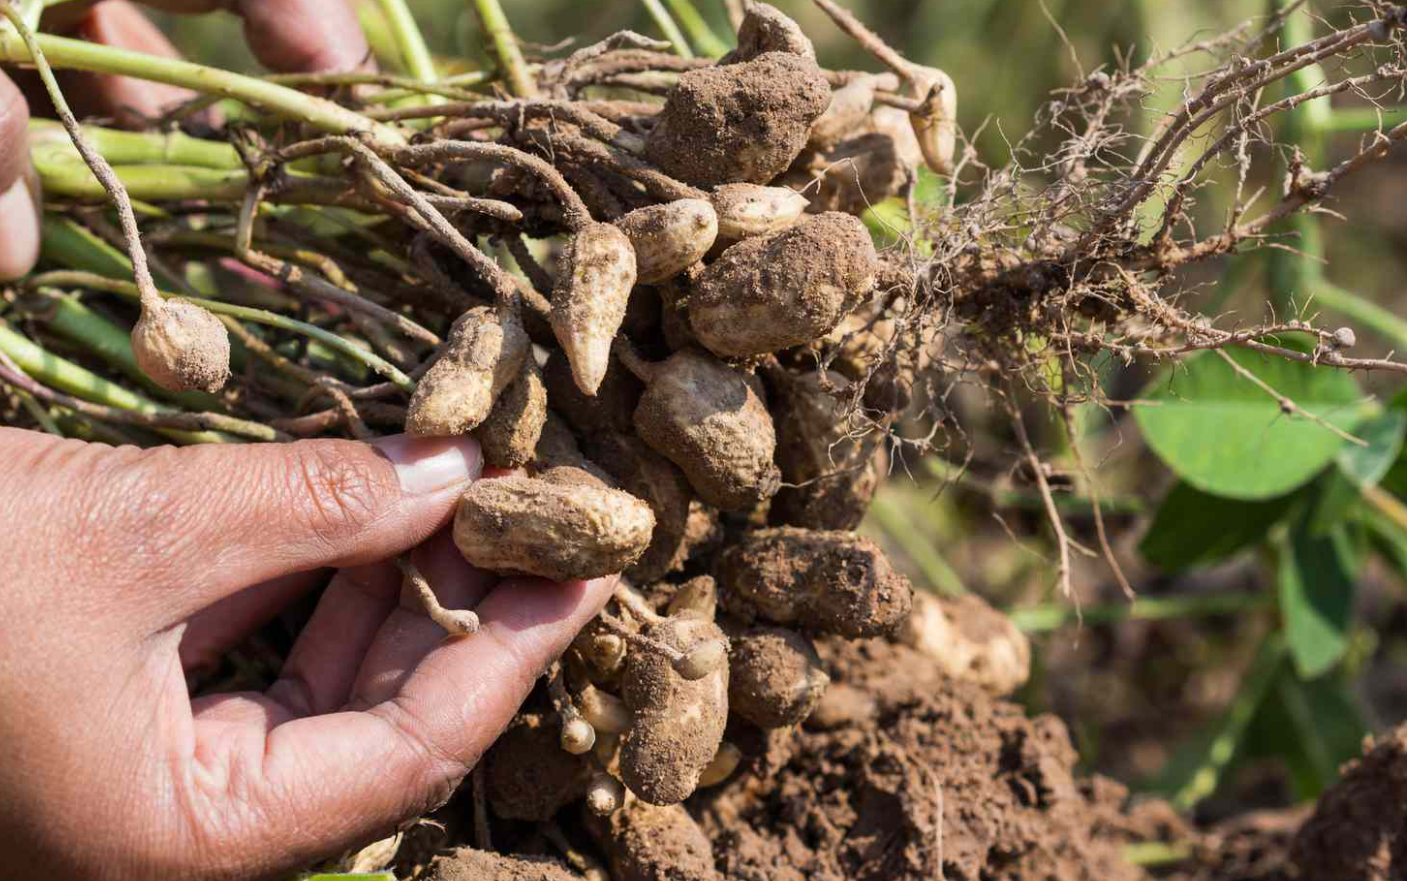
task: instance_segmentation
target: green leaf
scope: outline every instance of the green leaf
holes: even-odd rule
[[[1314,497],[1309,509],[1308,531],[1315,537],[1326,535],[1349,518],[1354,508],[1360,504],[1362,495],[1358,485],[1338,468],[1326,470],[1314,483]]]
[[[1220,497],[1203,492],[1185,482],[1179,482],[1165,496],[1147,533],[1140,544],[1140,550],[1144,557],[1165,571],[1173,572],[1222,560],[1262,540],[1268,532],[1293,506],[1293,497],[1285,496],[1263,501],[1247,501]]]
[[[1367,528],[1370,544],[1384,559],[1400,580],[1407,584],[1407,532],[1386,516],[1365,506],[1359,511],[1361,523]]]
[[[1299,414],[1283,413],[1276,399],[1237,372],[1210,350],[1194,357],[1154,380],[1141,396],[1148,402],[1135,407],[1135,417],[1149,445],[1179,477],[1206,493],[1240,499],[1266,499],[1284,494],[1307,482],[1333,459],[1345,441],[1327,428]],[[1229,357],[1306,412],[1343,430],[1351,429],[1364,417],[1360,390],[1354,379],[1343,372],[1238,349],[1228,352]]]
[[[1320,537],[1309,531],[1307,519],[1292,532],[1288,545],[1279,555],[1278,584],[1287,641],[1300,676],[1309,679],[1322,675],[1341,659],[1348,646],[1356,583],[1356,557],[1346,528],[1341,524]]]
[[[1377,417],[1359,424],[1354,430],[1354,435],[1368,443],[1367,447],[1346,442],[1335,456],[1335,462],[1340,470],[1360,487],[1376,486],[1386,475],[1400,455],[1407,435],[1407,412],[1390,408]]]
[[[1312,681],[1301,680],[1286,664],[1281,671],[1247,732],[1243,755],[1247,758],[1278,758],[1287,765],[1297,800],[1313,800],[1337,779],[1339,765],[1359,754],[1363,736],[1369,732],[1347,676],[1328,676]]]

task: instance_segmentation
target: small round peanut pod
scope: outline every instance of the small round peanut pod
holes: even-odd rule
[[[606,855],[613,881],[720,881],[721,877],[715,866],[712,844],[697,823],[682,805],[656,806],[637,799],[605,817],[598,817],[586,811],[585,824],[597,846]]]
[[[717,219],[719,240],[736,240],[779,232],[795,225],[804,214],[808,205],[808,198],[788,187],[775,187],[749,183],[732,183],[715,187],[710,196]]]
[[[485,755],[486,769],[486,795],[494,813],[503,818],[540,821],[550,819],[559,809],[584,795],[591,768],[587,761],[560,748],[557,724],[542,715],[525,713],[519,715]]]
[[[898,633],[898,640],[936,661],[946,674],[956,679],[972,682],[997,695],[1009,694],[1020,688],[1029,678],[1031,657],[1029,641],[1008,617],[972,593],[949,599],[922,592],[915,592],[913,612]]]
[[[630,212],[616,221],[616,226],[620,228],[631,242],[637,261],[637,284],[653,284],[670,279],[703,258],[712,246],[719,230],[718,217],[711,203],[700,199],[680,199],[671,202],[643,207]]]
[[[830,681],[814,648],[809,640],[792,630],[778,627],[756,627],[731,636],[729,710],[763,729],[779,728],[799,724],[807,718],[820,701]]]
[[[563,265],[552,300],[551,326],[570,364],[576,384],[586,395],[595,395],[605,376],[613,340],[625,317],[629,297],[637,276],[636,257],[629,238],[617,227],[604,223],[591,223],[576,231],[565,250]]]
[[[163,389],[176,392],[191,391],[218,392],[229,379],[231,348],[226,328],[215,315],[194,303],[178,299],[155,300],[145,305],[131,332],[131,342],[137,365],[146,376]]]
[[[581,580],[617,573],[638,559],[648,545],[655,523],[648,505],[624,492],[580,483],[558,482],[516,475],[476,481],[462,496],[455,517],[452,537],[468,563],[486,571],[535,575],[556,581]]]
[[[862,75],[833,91],[830,104],[827,109],[813,124],[807,144],[809,150],[824,152],[860,130],[866,123],[873,107],[876,90],[876,80],[873,76]]]
[[[641,799],[654,805],[680,803],[695,790],[700,775],[719,749],[727,719],[728,667],[723,663],[701,678],[689,681],[678,673],[668,657],[658,651],[636,650],[629,653],[622,681],[622,697],[632,714],[632,726],[622,742],[620,758],[621,781]],[[686,655],[702,644],[725,640],[715,623],[694,617],[664,619],[646,628],[645,635]]]
[[[715,619],[717,608],[717,589],[715,580],[710,575],[700,575],[688,580],[679,586],[670,600],[667,609],[668,615],[672,617],[690,614],[710,620]]]
[[[721,639],[702,643],[686,653],[674,665],[674,669],[685,681],[696,681],[718,670],[727,663],[729,654],[728,643]]]
[[[475,307],[462,315],[452,326],[442,353],[419,382],[410,402],[405,426],[408,433],[417,436],[455,436],[467,433],[480,425],[489,414],[496,399],[519,375],[530,346],[525,330],[515,316],[507,316],[488,307]]]
[[[592,750],[596,741],[596,731],[584,718],[576,717],[564,721],[560,734],[560,744],[562,749],[573,755],[582,755]]]
[[[751,2],[748,7],[737,33],[737,49],[719,63],[733,63],[750,60],[769,52],[785,52],[816,60],[816,53],[812,42],[797,23],[774,6],[761,2]]]
[[[594,815],[600,817],[608,816],[620,808],[625,801],[625,787],[607,772],[597,772],[587,785],[586,800],[587,809]]]

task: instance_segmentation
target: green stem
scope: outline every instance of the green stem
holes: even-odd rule
[[[967,592],[958,573],[946,562],[926,536],[914,524],[912,519],[898,508],[885,494],[879,494],[873,499],[869,512],[879,527],[903,549],[929,584],[938,592],[948,596],[959,596]]]
[[[1132,865],[1145,867],[1165,865],[1184,861],[1192,855],[1192,847],[1186,844],[1151,841],[1126,844],[1122,849],[1124,859]]]
[[[0,347],[25,373],[44,384],[82,399],[107,406],[149,414],[182,412],[160,404],[103,378],[80,366],[47,352],[32,341],[17,332],[6,322],[0,319]],[[160,428],[161,434],[185,443],[222,443],[239,442],[237,438],[220,432],[204,431],[194,432]]]
[[[1382,108],[1368,107],[1340,108],[1332,109],[1320,130],[1326,133],[1367,133],[1389,128],[1401,122],[1407,114],[1407,107],[1395,106]]]
[[[500,72],[512,95],[522,98],[532,98],[537,96],[536,83],[530,75],[520,48],[499,0],[471,0],[472,6],[479,20],[482,29],[500,66]]]
[[[1407,351],[1407,321],[1387,310],[1327,280],[1320,275],[1313,283],[1310,307],[1321,306],[1339,314],[1377,333],[1389,341],[1400,351]]]
[[[49,434],[62,437],[63,433],[53,417],[37,399],[27,391],[19,388],[12,388],[14,392],[27,412],[40,426],[43,431]]]
[[[84,124],[81,128],[84,135],[111,164],[168,164],[227,170],[241,170],[244,165],[234,147],[226,142],[200,139],[178,132],[132,132]],[[80,157],[59,122],[48,119],[31,119],[29,124],[30,148],[41,145],[63,148],[76,160]]]
[[[1138,598],[1128,602],[1091,606],[1078,610],[1065,603],[1044,605],[1008,610],[1008,617],[1024,632],[1046,632],[1083,621],[1087,625],[1108,624],[1128,620],[1160,620],[1231,615],[1275,607],[1275,598],[1272,594],[1250,593],[1217,595]]]
[[[404,71],[417,81],[430,84],[439,78],[433,58],[421,32],[405,0],[378,0],[380,8],[386,19],[399,52]],[[404,99],[403,104],[427,104],[436,105],[445,103],[443,97],[432,95]]]
[[[717,36],[690,0],[668,0],[668,4],[674,15],[700,52],[708,56],[716,58],[728,52],[731,47]]]
[[[192,63],[185,60],[158,56],[47,34],[37,34],[40,49],[53,67],[129,77],[175,85],[201,93],[235,99],[266,112],[307,123],[318,129],[335,134],[367,132],[377,141],[388,146],[403,146],[407,139],[397,128],[375,121],[335,103],[257,78]],[[0,61],[23,64],[31,63],[33,58],[18,33],[11,27],[0,27]]]
[[[659,29],[674,47],[677,54],[684,58],[693,58],[694,54],[683,34],[672,17],[659,0],[642,0],[643,4]]]

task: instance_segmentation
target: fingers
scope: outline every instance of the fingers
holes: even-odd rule
[[[59,571],[55,583],[81,583],[154,629],[166,627],[245,587],[291,573],[332,566],[355,566],[386,559],[424,541],[446,522],[460,493],[480,471],[479,445],[471,439],[386,438],[373,445],[327,439],[284,444],[117,450],[10,429],[0,429],[0,486],[14,489],[0,495],[0,522],[24,524],[35,554]]]
[[[216,666],[225,652],[237,645],[300,597],[328,581],[331,573],[325,570],[313,570],[275,578],[229,596],[200,611],[190,619],[180,640],[179,651],[182,668],[189,674],[205,672]]]
[[[66,80],[78,85],[68,90],[78,100],[73,103],[79,115],[96,114],[114,116],[121,125],[140,125],[195,97],[195,92],[170,85],[117,76],[70,72]],[[108,0],[97,4],[76,23],[76,36],[88,41],[169,58],[180,57],[179,52],[146,15],[126,0]]]
[[[259,61],[273,70],[283,72],[311,72],[356,69],[369,58],[369,49],[351,6],[346,0],[145,0],[148,6],[181,13],[201,13],[222,9],[237,13],[243,20],[247,43]]]
[[[0,232],[0,281],[12,280],[26,274],[38,259],[40,235],[38,190],[31,179],[29,170],[27,128],[29,116],[25,101],[19,89],[0,71]]]

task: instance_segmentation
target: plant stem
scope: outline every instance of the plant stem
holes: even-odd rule
[[[669,12],[665,9],[660,0],[642,0],[643,4],[658,28],[670,42],[679,56],[685,58],[693,58],[694,54],[683,34]]]
[[[24,389],[14,388],[16,394],[24,408],[46,433],[57,436],[62,437],[63,433],[53,417],[33,395]]]
[[[529,73],[520,48],[499,0],[470,0],[485,35],[488,39],[493,54],[499,62],[500,72],[512,95],[521,98],[535,98],[538,92],[535,81]]]
[[[1400,350],[1407,351],[1407,321],[1368,300],[1325,279],[1321,274],[1313,283],[1311,305],[1322,306],[1374,331],[1388,340]]]
[[[404,71],[417,81],[423,83],[431,83],[439,79],[433,58],[421,32],[405,0],[378,0],[379,6],[389,25],[394,40],[399,50]],[[446,102],[443,97],[435,95],[424,95],[406,99],[396,103],[438,105]]]
[[[245,167],[235,148],[227,142],[199,139],[180,132],[131,132],[91,125],[81,125],[80,130],[107,160],[114,165],[135,164],[169,164],[227,170],[241,170]],[[30,148],[42,144],[63,148],[76,158],[77,154],[57,120],[31,119],[29,123]]]
[[[869,512],[879,527],[903,549],[923,576],[936,591],[947,596],[959,596],[967,592],[966,588],[958,574],[936,549],[926,535],[914,525],[913,519],[903,512],[882,492],[873,499]]]
[[[394,127],[376,122],[333,102],[264,80],[177,59],[163,57],[47,34],[37,34],[37,43],[53,67],[129,77],[164,83],[236,100],[272,114],[304,122],[329,133],[368,132],[379,143],[396,146],[406,144],[406,138]],[[25,64],[34,62],[33,56],[19,35],[8,28],[0,28],[0,61]]]
[[[1189,858],[1192,854],[1192,848],[1186,844],[1151,841],[1126,844],[1122,849],[1124,860],[1136,866],[1157,866],[1180,862]]]
[[[1255,593],[1201,596],[1147,597],[1121,603],[1085,607],[1079,611],[1066,604],[1051,604],[1008,610],[1008,617],[1024,632],[1043,632],[1055,630],[1073,623],[1106,624],[1129,620],[1160,620],[1230,615],[1274,607],[1276,598],[1271,594]]]
[[[668,0],[668,4],[674,15],[700,52],[711,57],[716,58],[728,52],[731,47],[717,36],[690,0]]]

